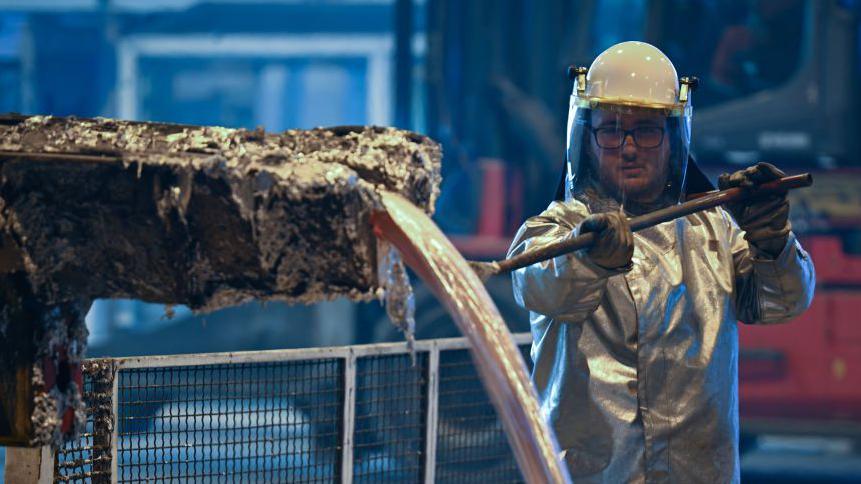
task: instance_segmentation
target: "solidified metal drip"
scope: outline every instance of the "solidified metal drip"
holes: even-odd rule
[[[34,399],[34,408],[30,419],[33,427],[34,435],[33,443],[50,443],[58,446],[64,439],[84,431],[85,417],[80,385],[83,382],[68,373],[81,364],[88,332],[83,319],[84,305],[72,303],[54,307],[44,313],[42,319],[33,323],[42,325],[41,340],[37,346],[38,358],[33,366],[30,381],[31,385],[39,390]],[[71,427],[63,429],[63,421],[70,418]]]
[[[379,298],[384,303],[389,320],[404,333],[411,355],[413,364],[415,364],[415,354],[413,350],[415,341],[415,321],[414,317],[415,309],[414,295],[408,274],[400,254],[396,249],[383,239],[378,239],[377,247],[378,263],[378,277],[380,289]]]

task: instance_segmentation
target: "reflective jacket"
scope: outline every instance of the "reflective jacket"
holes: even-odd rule
[[[566,462],[576,482],[739,482],[737,369],[738,361],[737,322],[767,324],[783,322],[802,313],[812,301],[815,279],[812,262],[791,233],[782,253],[773,259],[752,248],[728,213],[721,209],[711,209],[636,233],[632,267],[610,271],[594,264],[582,250],[518,270],[512,274],[516,301],[531,312],[533,376],[544,416],[554,428]],[[526,221],[515,238],[509,256],[575,235],[577,226],[590,212],[581,201],[553,202],[545,212]]]

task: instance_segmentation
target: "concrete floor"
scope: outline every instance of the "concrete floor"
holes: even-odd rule
[[[791,437],[765,436],[760,438],[756,446],[742,457],[742,483],[855,483],[861,482],[861,449],[858,444],[849,439],[816,437]]]

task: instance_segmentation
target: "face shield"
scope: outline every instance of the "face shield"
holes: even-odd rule
[[[580,106],[577,99],[572,99],[567,147],[566,199],[590,189],[615,200],[623,206],[639,205],[644,206],[677,203],[684,193],[684,185],[690,142],[690,115],[669,115],[661,110],[619,106]]]
[[[647,44],[630,42],[617,45],[598,57],[589,70],[582,68],[575,70],[575,86],[570,100],[567,131],[567,162],[565,178],[565,199],[578,198],[612,200],[609,205],[620,206],[630,213],[643,213],[679,202],[684,195],[690,143],[691,107],[689,97],[692,81],[682,78],[681,89],[673,67],[657,49]]]

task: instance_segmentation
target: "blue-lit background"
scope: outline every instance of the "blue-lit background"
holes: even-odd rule
[[[617,41],[639,39],[653,42],[673,60],[680,75],[698,75],[702,86],[694,95],[694,153],[711,176],[760,160],[772,162],[790,172],[813,171],[817,186],[793,198],[793,225],[804,240],[834,242],[845,261],[861,257],[861,164],[859,2],[851,0],[279,0],[0,0],[0,112],[107,117],[279,130],[341,124],[395,125],[431,135],[444,145],[443,184],[435,220],[470,258],[500,258],[521,220],[541,210],[553,196],[563,154],[565,114],[570,87],[564,73],[568,64],[588,65],[596,54]],[[399,340],[379,305],[338,301],[310,306],[254,303],[201,316],[177,306],[169,319],[163,306],[135,301],[96,301],[88,317],[90,356],[116,356],[321,346]],[[784,424],[761,427],[782,435],[798,423],[808,429],[794,440],[754,431],[744,461],[747,479],[783,481],[786,462],[802,463],[796,479],[847,481],[861,478],[861,390],[861,377],[861,326],[850,320],[811,317],[803,331],[825,335],[834,345],[816,352],[803,347],[779,346],[790,368],[824,367],[822,375],[809,377],[836,386],[776,388],[774,394],[794,411],[774,414]],[[428,290],[416,284],[419,337],[454,336],[457,331]],[[861,308],[861,262],[856,276],[823,280],[817,290],[835,307]],[[490,281],[490,291],[513,330],[527,330],[527,317],[514,304],[506,278]],[[770,336],[742,334],[742,371],[746,348],[769,344]],[[742,376],[742,417],[746,422],[763,423],[762,411],[747,413],[744,372]]]

